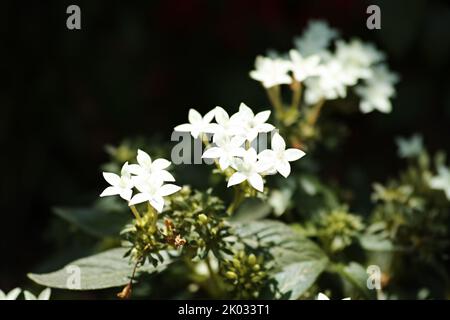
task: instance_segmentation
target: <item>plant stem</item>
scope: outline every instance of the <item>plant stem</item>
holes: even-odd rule
[[[320,114],[322,108],[326,99],[322,98],[313,106],[308,117],[308,122],[310,125],[314,125],[317,121]]]
[[[141,222],[141,217],[138,211],[134,205],[131,205],[130,208],[133,214],[138,222]]]
[[[275,110],[277,118],[281,120],[284,115],[284,112],[282,104],[281,97],[280,86],[278,85],[267,89],[267,94],[270,101]]]
[[[239,187],[240,186],[234,186],[234,197],[233,201],[230,205],[227,210],[228,215],[232,215],[236,209],[241,203],[244,200],[242,195],[243,195],[242,189],[241,191]]]
[[[217,275],[213,269],[210,261],[210,257],[208,255],[205,260],[205,262],[207,266],[208,271],[210,275],[211,282],[214,289],[213,291],[219,296],[221,289],[220,281],[217,277]]]
[[[296,109],[299,107],[301,99],[302,91],[302,83],[298,81],[294,81],[291,86],[292,92],[292,100],[291,109]]]

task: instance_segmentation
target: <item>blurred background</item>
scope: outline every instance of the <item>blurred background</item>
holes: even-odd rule
[[[324,19],[341,31],[345,39],[355,36],[374,43],[387,53],[389,67],[401,75],[392,115],[373,113],[369,115],[355,113],[339,117],[351,130],[340,153],[335,154],[330,173],[347,187],[358,191],[355,205],[363,208],[369,201],[372,181],[385,181],[403,165],[396,155],[395,136],[423,133],[426,146],[432,151],[439,149],[450,150],[450,7],[446,1],[370,1],[354,0],[278,1],[272,0],[250,1],[233,0],[221,1],[181,0],[151,1],[55,1],[30,2],[25,6],[16,1],[3,1],[0,13],[1,51],[0,122],[1,160],[0,225],[0,287],[4,290],[30,285],[25,273],[38,269],[41,261],[64,249],[51,241],[54,231],[52,207],[89,205],[104,188],[100,165],[109,159],[104,147],[108,144],[118,145],[125,137],[156,136],[169,141],[172,127],[186,121],[188,108],[194,107],[203,113],[218,105],[235,112],[241,100],[256,109],[268,108],[269,104],[263,88],[248,76],[256,56],[272,48],[282,52],[291,49],[293,37],[300,34],[310,19]],[[71,4],[80,5],[82,30],[69,31],[66,27],[66,7]],[[378,4],[381,8],[381,30],[367,30],[366,25],[368,4]],[[64,235],[69,232],[63,225],[58,231]]]

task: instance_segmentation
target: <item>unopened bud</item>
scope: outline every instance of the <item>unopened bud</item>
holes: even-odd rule
[[[254,254],[250,254],[248,257],[248,263],[251,267],[252,266],[256,263],[257,259],[255,255]]]
[[[199,222],[202,224],[206,224],[208,220],[208,217],[204,214],[200,214],[198,217]]]
[[[237,279],[237,274],[231,271],[227,271],[225,275],[228,279],[232,280]]]

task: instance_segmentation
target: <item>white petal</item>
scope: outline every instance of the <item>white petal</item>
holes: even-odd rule
[[[215,116],[216,122],[220,125],[225,125],[229,120],[230,119],[228,113],[222,108],[218,106],[215,109]]]
[[[121,172],[121,176],[129,176],[130,174],[128,162],[125,162],[123,166],[122,167]]]
[[[218,124],[214,123],[209,123],[205,125],[204,125],[202,129],[203,132],[206,133],[214,133],[218,131],[219,131],[220,127]]]
[[[173,184],[167,184],[165,185],[164,185],[159,189],[158,194],[161,196],[167,196],[177,192],[182,188]]]
[[[253,111],[244,103],[242,102],[239,107],[239,112],[245,116],[249,116],[253,117],[254,115]]]
[[[329,300],[329,299],[325,294],[321,293],[319,293],[316,300]]]
[[[139,149],[138,148],[137,161],[140,165],[144,167],[149,166],[152,162],[151,157],[145,152]]]
[[[235,172],[230,178],[228,182],[227,187],[233,186],[234,185],[239,184],[246,180],[247,178],[245,175],[239,172]]]
[[[191,108],[189,111],[188,115],[188,119],[191,124],[193,124],[198,123],[202,121],[202,117],[200,113],[194,109]]]
[[[286,161],[280,161],[276,163],[275,167],[278,172],[284,177],[288,177],[291,171],[291,168],[289,162],[285,160]]]
[[[161,158],[154,160],[152,164],[152,169],[155,170],[163,170],[170,166],[171,162],[165,159]]]
[[[277,153],[284,151],[286,147],[286,144],[284,140],[278,132],[276,132],[273,136],[271,142],[271,146],[273,150]]]
[[[213,119],[215,115],[216,110],[214,109],[210,111],[203,117],[203,121],[206,125],[206,123],[210,123]]]
[[[255,171],[258,173],[262,173],[268,171],[270,171],[273,166],[273,158],[271,161],[270,158],[265,158],[260,160],[255,164]]]
[[[139,193],[135,195],[134,195],[130,201],[129,202],[129,206],[137,204],[151,200],[150,199],[150,195],[147,193]]]
[[[25,300],[37,300],[36,296],[30,292],[25,290],[24,293]]]
[[[250,142],[251,142],[257,138],[258,134],[258,129],[256,128],[251,128],[253,129],[249,129],[246,134],[246,139]]]
[[[201,133],[199,129],[197,128],[199,127],[193,127],[191,131],[191,134],[194,139],[197,139],[198,138],[200,133]]]
[[[256,123],[260,124],[264,123],[269,119],[271,112],[272,111],[268,110],[266,111],[262,111],[255,115],[254,120]]]
[[[205,150],[205,151],[202,156],[202,158],[211,158],[213,159],[221,157],[222,153],[223,155],[223,150],[217,147],[212,147]]]
[[[270,162],[274,161],[275,156],[275,152],[273,150],[269,149],[266,149],[262,151],[258,154],[258,159],[262,160],[263,161],[270,161]]]
[[[121,193],[121,189],[116,187],[114,187],[110,186],[112,187],[107,187],[100,195],[100,197],[111,196],[115,195],[119,195]]]
[[[257,160],[257,154],[255,149],[251,148],[247,150],[246,149],[246,153],[244,157],[244,162],[249,163],[255,163]]]
[[[120,176],[114,173],[108,172],[103,172],[103,176],[104,178],[110,185],[115,186],[119,184],[120,182]]]
[[[164,204],[164,199],[161,197],[152,197],[154,198],[150,199],[150,203],[160,214],[163,210]]]
[[[128,165],[128,171],[133,174],[138,175],[142,173],[143,169],[140,165],[136,164],[130,164],[132,165]]]
[[[1,298],[1,297],[3,294],[5,300],[16,300],[20,293],[21,293],[21,289],[19,288],[14,288],[14,289],[10,291],[7,295],[4,295],[4,294],[0,289],[0,300]]]
[[[252,186],[257,190],[261,192],[263,192],[264,188],[264,182],[262,178],[259,174],[255,173],[254,173],[249,176],[248,180],[251,186]]]
[[[125,200],[130,201],[132,196],[132,190],[130,189],[122,189],[120,193],[120,197],[124,199]]]
[[[174,131],[183,132],[190,132],[192,130],[193,126],[190,124],[183,124],[176,126],[174,129]]]
[[[305,156],[305,152],[304,152],[301,150],[293,148],[292,148],[285,150],[285,151],[284,155],[287,161],[295,161]]]
[[[175,180],[174,176],[169,172],[165,170],[159,170],[161,171],[157,171],[153,173],[152,172],[152,177],[156,178],[162,181],[163,182],[165,181],[170,182],[174,182]]]
[[[242,136],[234,136],[231,140],[230,144],[234,147],[242,147],[244,145],[246,138]]]
[[[49,288],[44,289],[40,294],[39,293],[38,300],[49,300],[51,295],[51,289]]]
[[[272,125],[267,123],[263,123],[261,124],[260,124],[256,127],[259,133],[260,132],[269,132],[276,128]]]
[[[222,156],[221,158],[220,156],[219,163],[221,170],[225,170],[226,169],[230,166],[230,162],[229,157],[225,156]]]

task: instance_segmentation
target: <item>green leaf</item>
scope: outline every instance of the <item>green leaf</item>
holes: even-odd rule
[[[358,263],[354,262],[351,262],[347,265],[343,265],[339,264],[332,267],[332,270],[334,270],[341,275],[344,280],[345,280],[344,285],[346,285],[345,291],[354,299],[356,295],[351,293],[355,291],[349,289],[356,289],[357,292],[361,293],[364,298],[371,299],[375,299],[376,290],[369,290],[367,283],[368,275],[364,267]]]
[[[129,250],[126,248],[116,248],[91,256],[77,260],[54,272],[43,274],[28,274],[29,278],[41,285],[54,288],[76,290],[92,290],[123,286],[129,282],[134,266],[128,258],[124,258],[125,253]],[[168,252],[161,252],[165,260],[156,267],[148,263],[138,269],[136,274],[145,273],[162,272],[172,261]],[[75,277],[79,275],[79,282]]]
[[[76,226],[88,234],[98,238],[109,237],[117,237],[122,229],[130,220],[130,216],[123,205],[122,207],[111,199],[100,199],[94,207],[80,208],[54,208],[54,213],[63,219]]]
[[[264,218],[269,215],[272,211],[272,207],[268,203],[261,200],[257,198],[248,198],[241,204],[236,212],[231,219],[234,221],[247,222],[257,220]]]
[[[261,247],[266,248],[271,258],[270,262],[265,264],[270,268],[270,280],[266,289],[264,298],[298,299],[316,280],[328,263],[328,259],[322,250],[313,242],[297,233],[289,226],[281,222],[265,220],[248,223],[235,224],[236,235],[248,246],[256,250]]]

